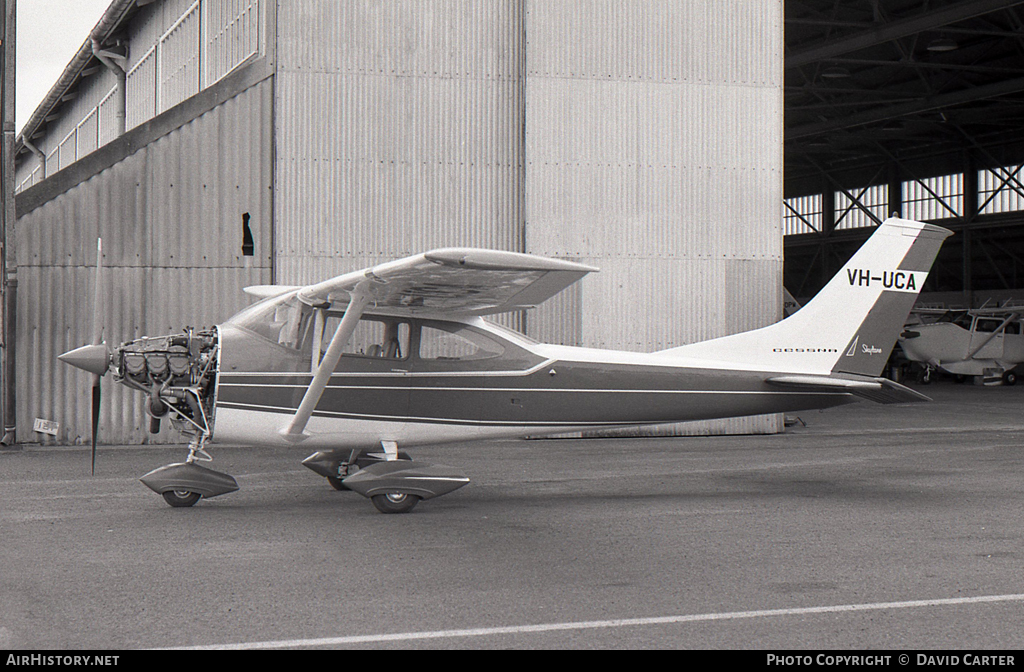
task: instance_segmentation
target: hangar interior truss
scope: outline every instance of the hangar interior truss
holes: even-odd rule
[[[797,298],[812,296],[870,233],[870,228],[892,213],[935,222],[956,232],[945,244],[925,288],[932,298],[953,305],[976,305],[988,299],[1024,298],[1024,50],[1024,3],[1020,0],[913,0],[844,2],[833,0],[787,0],[785,7],[785,285]]]

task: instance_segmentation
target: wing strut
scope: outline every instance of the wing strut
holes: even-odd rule
[[[313,379],[289,425],[279,432],[282,437],[289,441],[297,443],[308,437],[304,432],[305,427],[323,392],[341,356],[343,348],[347,345],[358,323],[365,308],[373,300],[368,288],[371,281],[368,279],[361,282],[352,290],[348,307],[334,334],[326,352],[315,372]]]
[[[1010,323],[1019,317],[1020,313],[1015,312],[1006,317],[1001,324],[975,347],[971,349],[965,360],[971,359],[997,335],[1004,332],[1009,323]]]

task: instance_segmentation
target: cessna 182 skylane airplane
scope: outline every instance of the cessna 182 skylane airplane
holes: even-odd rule
[[[369,498],[382,513],[407,512],[421,500],[445,494],[465,485],[469,479],[450,468],[411,460],[401,447],[718,418],[831,407],[864,398],[883,403],[929,400],[923,395],[879,376],[943,241],[951,232],[934,225],[894,218],[885,221],[822,291],[796,314],[768,327],[652,353],[604,350],[543,344],[485,321],[482,316],[535,306],[597,269],[576,263],[516,253],[475,249],[441,249],[376,266],[303,287],[263,286],[246,289],[263,299],[213,329],[125,342],[112,352],[100,340],[61,356],[62,360],[94,374],[93,465],[99,400],[98,378],[113,369],[114,380],[148,395],[147,409],[155,424],[165,415],[191,438],[187,461],[153,470],[141,480],[173,506],[190,506],[200,499],[237,490],[233,477],[196,464],[211,459],[205,447],[216,432],[218,441],[247,444],[295,445],[316,451],[302,462],[338,489],[351,489]]]

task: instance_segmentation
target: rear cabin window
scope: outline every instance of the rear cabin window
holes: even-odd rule
[[[424,325],[421,329],[419,355],[421,359],[428,360],[466,361],[487,359],[499,357],[503,354],[504,350],[503,346],[478,332],[467,329],[461,329],[457,331],[449,331]]]

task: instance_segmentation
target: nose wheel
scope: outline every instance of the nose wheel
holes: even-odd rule
[[[171,490],[161,493],[167,504],[176,508],[181,508],[190,507],[197,503],[201,497],[201,494],[188,490]]]
[[[175,508],[184,508],[193,506],[202,498],[210,498],[238,490],[237,482],[230,475],[200,466],[197,462],[213,459],[203,449],[203,442],[209,435],[204,435],[191,443],[189,456],[186,462],[167,465],[151,471],[140,479],[147,487],[161,495],[167,504]]]

